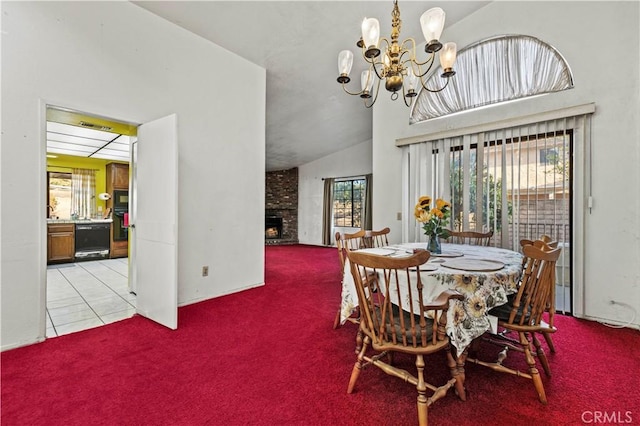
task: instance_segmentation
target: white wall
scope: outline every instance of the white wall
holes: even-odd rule
[[[568,62],[574,74],[575,89],[502,106],[498,106],[409,126],[407,108],[380,97],[374,108],[373,147],[373,174],[388,185],[374,185],[374,205],[377,221],[397,224],[392,230],[392,235],[401,232],[395,217],[401,206],[400,148],[395,147],[396,139],[452,129],[576,105],[595,102],[596,108],[592,123],[593,163],[592,167],[594,207],[590,213],[581,206],[575,206],[585,216],[585,298],[575,303],[584,303],[584,311],[587,317],[623,323],[631,319],[633,311],[622,306],[608,303],[611,299],[632,305],[636,311],[640,310],[640,194],[638,189],[640,182],[640,131],[637,119],[640,114],[639,2],[522,2],[493,2],[466,19],[445,30],[443,40],[457,42],[460,48],[476,41],[499,34],[524,34],[537,37],[558,49]]]
[[[324,184],[323,178],[357,176],[371,173],[372,167],[372,146],[371,141],[366,141],[320,159],[300,166],[298,172],[298,234],[299,242],[303,244],[322,245],[322,216]],[[373,175],[373,187],[377,186],[377,178]],[[333,230],[332,235],[337,231]]]
[[[247,203],[264,205],[265,153],[265,70],[128,2],[2,2],[2,90],[1,209],[2,350],[44,340],[46,263],[44,103],[63,106],[112,118],[142,123],[173,113],[178,115],[179,161],[179,223],[178,260],[179,304],[183,305],[264,284],[263,211],[246,208]],[[210,265],[208,278],[200,277],[202,265]]]

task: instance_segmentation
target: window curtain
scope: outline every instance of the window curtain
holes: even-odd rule
[[[362,229],[368,230],[372,230],[372,174],[365,175],[365,203],[363,207],[363,218]]]
[[[95,215],[96,207],[95,197],[96,195],[95,174],[95,170],[83,169],[78,169],[74,168],[72,171],[71,198],[71,214],[77,216],[77,218],[91,218]]]
[[[410,124],[478,107],[521,98],[565,90],[573,88],[573,77],[568,64],[556,49],[544,42],[534,37],[523,35],[502,35],[478,42],[466,47],[459,52],[454,66],[456,73],[444,90],[435,94],[421,88],[411,113]],[[432,90],[443,86],[442,71],[439,66],[426,82],[426,86]]]
[[[323,245],[329,246],[332,245],[332,235],[333,225],[332,221],[333,213],[333,200],[334,178],[325,178],[324,181],[323,210],[323,220],[322,241]]]

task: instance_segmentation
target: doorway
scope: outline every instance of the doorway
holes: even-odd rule
[[[123,253],[115,255],[113,242],[114,194],[114,176],[109,165],[117,165],[119,169],[128,170],[131,158],[130,146],[136,139],[137,125],[58,107],[46,106],[47,204],[46,338],[54,337],[103,325],[133,316],[136,312],[136,295],[130,289],[130,264],[126,241]],[[86,245],[75,238],[95,229],[97,232],[106,229],[104,237],[99,239],[101,246],[90,250],[78,250]],[[129,172],[124,178],[118,176],[117,190],[118,200],[128,199]],[[115,235],[122,248],[122,229],[127,230],[125,222]],[[75,178],[85,172],[89,177],[86,182],[75,182]]]
[[[49,112],[54,112],[66,117],[87,117],[78,126],[95,128],[99,131],[106,132],[127,126],[132,127],[138,133],[131,141],[130,154],[132,172],[118,175],[118,167],[111,167],[115,170],[110,175],[108,166],[105,175],[105,187],[109,192],[99,194],[98,199],[107,201],[104,217],[94,213],[99,210],[95,206],[95,182],[87,188],[83,182],[75,200],[72,192],[72,202],[73,214],[61,233],[47,235],[47,246],[45,252],[54,247],[58,248],[74,261],[76,256],[73,250],[75,230],[78,220],[87,223],[104,222],[115,210],[112,189],[119,189],[116,183],[128,182],[126,200],[133,208],[123,217],[122,226],[127,226],[128,239],[132,243],[125,246],[129,259],[127,279],[129,287],[136,289],[136,313],[171,329],[177,329],[178,286],[177,280],[178,204],[178,142],[177,115],[173,114],[138,125],[128,123],[43,104],[43,112],[47,117],[47,124],[50,120]],[[103,146],[94,150],[90,156],[97,157],[104,154],[111,143],[120,139],[125,132],[119,131],[119,135],[107,141],[102,140]],[[43,230],[54,224],[46,223],[54,218],[48,218],[43,225]],[[85,174],[72,169],[72,181],[75,174]],[[109,257],[113,259],[115,251],[111,251]],[[78,136],[74,134],[72,140],[77,141]],[[47,288],[45,279],[43,291]],[[112,237],[111,248],[115,244]],[[88,144],[75,144],[81,147]],[[86,179],[91,183],[91,176]]]

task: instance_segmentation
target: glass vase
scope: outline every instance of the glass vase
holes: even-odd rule
[[[429,237],[429,241],[427,246],[427,250],[433,254],[441,254],[442,252],[441,248],[441,244],[439,235],[432,235],[430,236]]]

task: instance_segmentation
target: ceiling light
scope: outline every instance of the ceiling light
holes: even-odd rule
[[[88,122],[82,121],[80,121],[79,124],[84,127],[92,128],[98,130],[105,131],[109,131],[113,130],[112,127],[107,126],[103,126]]]
[[[412,98],[416,96],[419,86],[430,92],[441,92],[448,84],[450,79],[455,73],[453,67],[456,57],[456,43],[442,44],[439,39],[444,27],[445,13],[441,8],[432,8],[425,12],[420,19],[422,30],[426,40],[425,51],[429,56],[423,63],[416,58],[416,42],[412,37],[399,42],[401,22],[397,0],[394,0],[394,7],[392,13],[392,27],[390,39],[380,37],[380,25],[376,18],[365,18],[362,24],[362,36],[356,45],[362,49],[363,58],[369,65],[369,69],[362,72],[361,79],[361,91],[353,93],[344,86],[351,81],[349,76],[353,63],[353,52],[344,49],[338,57],[339,76],[337,80],[342,86],[345,92],[351,95],[357,95],[364,99],[365,107],[370,108],[376,102],[379,91],[380,82],[384,79],[386,90],[392,92],[391,99],[395,100],[399,97],[398,92],[402,89],[403,99],[407,106],[411,105]],[[443,70],[441,77],[445,79],[445,84],[439,88],[428,88],[422,78],[432,69],[436,52],[440,52],[440,64]],[[384,41],[384,52],[379,49]],[[373,86],[376,82],[375,92]]]

